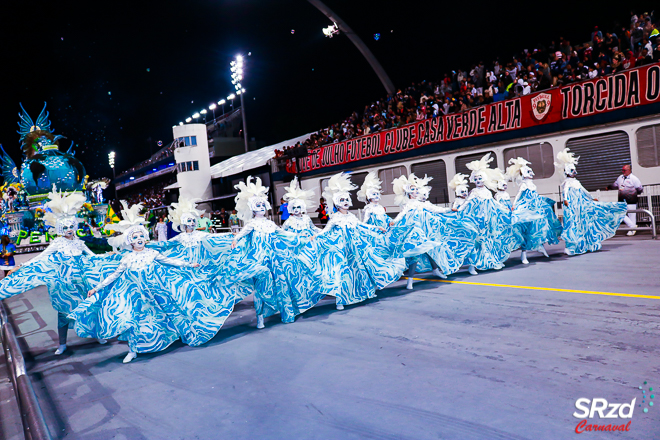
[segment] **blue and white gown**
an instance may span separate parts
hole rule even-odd
[[[283,223],[282,228],[284,231],[293,233],[300,236],[304,236],[308,238],[314,236],[322,231],[322,229],[315,226],[313,222],[309,216],[304,214],[300,217],[292,215]]]
[[[519,227],[522,235],[523,241],[521,245],[522,250],[529,251],[541,251],[544,244],[557,244],[561,235],[562,227],[553,209],[555,202],[553,199],[539,195],[535,184],[529,179],[523,179],[517,195],[513,204],[514,208],[513,213],[513,223]]]
[[[232,310],[229,304],[234,303],[248,295],[252,289],[240,283],[229,283],[225,280],[221,283],[218,277],[225,268],[231,257],[231,244],[235,236],[231,233],[213,234],[202,231],[194,230],[190,232],[185,231],[167,241],[149,242],[146,247],[156,249],[167,257],[185,260],[190,263],[196,263],[200,265],[196,270],[189,273],[191,278],[205,286],[210,292],[215,301],[221,304],[228,316]],[[235,292],[228,287],[236,288]]]
[[[191,263],[183,260],[166,257],[155,250],[146,248],[142,251],[132,251],[124,254],[117,270],[95,287],[98,293],[84,300],[68,317],[76,321],[74,327],[79,336],[108,339],[117,336],[119,340],[127,341],[132,353],[161,352],[179,338],[186,344],[193,346],[201,345],[211,339],[221,327],[228,314],[226,309],[234,304],[222,304],[191,276]]]
[[[510,225],[504,233],[506,238],[506,245],[509,252],[513,251],[520,248],[523,242],[523,239],[521,231],[521,227],[513,222],[512,204],[510,196],[507,191],[497,191],[493,198],[504,207],[506,211],[506,216]]]
[[[58,329],[69,325],[67,315],[77,307],[79,303],[87,297],[87,292],[115,269],[119,264],[119,256],[113,255],[105,257],[97,256],[78,238],[69,239],[62,237],[57,237],[41,254],[24,264],[19,270],[0,281],[0,300],[22,293],[40,286],[47,286],[51,304],[58,314]]]
[[[399,254],[407,258],[405,263],[409,266],[416,263],[415,272],[421,272],[431,271],[436,265],[444,275],[448,275],[458,271],[474,246],[475,232],[457,213],[450,213],[448,209],[438,207],[427,201],[421,202],[415,199],[409,199],[403,206],[401,211],[394,220],[394,225],[391,232],[391,241],[400,243]]]
[[[230,282],[247,281],[253,286],[256,314],[266,317],[279,313],[283,323],[292,323],[297,315],[313,307],[323,295],[316,295],[308,289],[311,282],[309,270],[297,258],[297,254],[309,240],[304,236],[299,236],[293,233],[284,231],[268,218],[253,218],[246,223],[244,227],[234,238],[239,243],[233,251],[227,267],[222,277]]]
[[[507,217],[506,208],[494,200],[492,192],[484,186],[472,189],[466,201],[461,207],[461,212],[477,226],[478,236],[473,250],[467,258],[467,263],[473,265],[476,269],[485,270],[497,268],[501,268],[504,262],[508,259],[510,253],[507,232],[511,224],[510,217]]]
[[[369,203],[364,206],[363,212],[363,221],[364,223],[384,228],[384,229],[389,230],[390,226],[391,218],[387,215],[384,207],[379,204]]]
[[[603,241],[614,236],[623,218],[627,213],[627,204],[623,202],[596,202],[589,193],[576,178],[567,177],[561,185],[564,200],[569,204],[563,208],[563,232],[561,237],[565,242],[565,253],[569,255],[576,255],[599,250]]]
[[[337,305],[348,305],[358,303],[376,297],[376,290],[382,289],[400,278],[405,268],[405,260],[401,258],[393,258],[386,247],[383,234],[377,227],[360,222],[356,216],[351,213],[335,212],[332,216],[322,232],[301,251],[300,258],[313,272],[314,283],[310,290],[321,294],[335,296]]]

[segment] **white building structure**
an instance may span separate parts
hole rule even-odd
[[[174,158],[176,163],[177,183],[179,190],[179,197],[193,199],[197,198],[206,200],[212,197],[211,172],[206,124],[187,124],[173,127],[173,136],[175,140]],[[210,209],[210,206],[201,205],[201,209]]]

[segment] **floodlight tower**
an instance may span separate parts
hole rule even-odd
[[[248,135],[246,121],[246,116],[243,96],[246,90],[242,86],[241,81],[243,80],[244,66],[244,59],[242,55],[237,55],[235,59],[231,62],[232,82],[235,88],[236,94],[240,96],[241,108],[243,127],[243,133],[245,149],[246,154],[248,151]]]

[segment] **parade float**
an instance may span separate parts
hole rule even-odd
[[[44,106],[36,120],[32,119],[22,106],[19,115],[19,141],[22,154],[22,163],[18,167],[0,144],[0,160],[3,182],[0,190],[2,197],[0,204],[0,231],[2,235],[8,235],[16,244],[19,253],[40,250],[46,247],[54,238],[44,224],[43,218],[46,213],[44,204],[53,188],[65,193],[83,193],[88,200],[78,214],[85,226],[76,232],[82,238],[87,237],[90,242],[98,248],[106,247],[105,240],[93,237],[94,230],[105,223],[109,207],[103,201],[103,190],[108,187],[110,181],[107,177],[89,182],[83,165],[75,156],[73,141],[66,152],[60,151],[60,143],[65,136],[53,134],[45,102]]]

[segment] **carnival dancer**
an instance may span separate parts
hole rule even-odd
[[[314,195],[314,190],[303,190],[300,185],[296,176],[290,184],[283,198],[287,203],[287,208],[290,215],[282,226],[282,230],[309,237],[314,236],[323,230],[315,226],[310,218],[307,214],[307,209],[311,206],[311,200]]]
[[[563,230],[561,237],[565,242],[565,254],[570,255],[576,255],[600,250],[603,241],[614,236],[618,227],[627,213],[627,207],[626,202],[609,203],[599,202],[593,198],[575,177],[577,173],[576,166],[579,159],[566,147],[565,149],[557,154],[557,161],[554,165],[563,170],[565,178],[561,185],[562,194],[564,199]]]
[[[401,207],[401,211],[390,223],[390,241],[396,245],[393,255],[404,257],[408,272],[407,289],[413,289],[413,278],[418,265],[427,261],[435,276],[446,278],[446,276],[439,266],[442,262],[442,253],[432,252],[437,248],[442,247],[442,243],[434,241],[429,234],[431,227],[424,223],[426,219],[423,203],[418,200],[420,185],[417,178],[413,173],[408,176],[403,175],[394,179],[392,183],[395,196],[395,203]]]
[[[53,185],[53,190],[48,196],[50,200],[45,205],[47,212],[44,217],[45,224],[54,229],[58,237],[39,255],[21,266],[17,266],[0,283],[0,300],[19,294],[40,286],[47,286],[51,302],[58,315],[58,333],[59,345],[54,355],[61,355],[66,349],[69,321],[66,316],[83,301],[92,283],[97,282],[107,273],[117,267],[119,261],[97,257],[76,234],[80,220],[75,216],[87,199],[82,194],[74,193],[62,196]],[[100,343],[105,344],[105,339],[98,339]]]
[[[507,176],[520,187],[513,204],[513,223],[518,226],[522,239],[521,246],[522,250],[521,257],[522,264],[528,264],[527,251],[537,251],[548,257],[544,244],[557,244],[561,235],[562,227],[554,211],[555,200],[539,195],[533,182],[534,174],[529,162],[521,157],[509,159],[509,166],[506,171]]]
[[[507,182],[510,178],[498,168],[494,168],[491,177],[493,180],[490,185],[495,189],[494,199],[505,208],[505,216],[507,220],[508,227],[503,231],[507,249],[511,252],[521,247],[523,240],[520,226],[513,223],[513,205],[511,201],[510,194],[507,192],[508,186]]]
[[[231,282],[246,280],[252,281],[254,291],[254,305],[257,316],[257,328],[264,328],[264,318],[279,313],[283,322],[290,323],[294,321],[295,316],[312,307],[323,295],[314,295],[309,289],[311,281],[303,265],[296,258],[298,251],[309,242],[308,238],[284,231],[265,216],[271,207],[267,199],[268,188],[261,185],[261,179],[257,177],[255,183],[251,175],[244,181],[234,187],[240,191],[235,199],[238,216],[246,224],[235,237],[231,245],[234,250],[227,269],[223,274],[224,278]]]
[[[347,173],[339,173],[330,178],[323,192],[323,196],[330,210],[336,209],[324,229],[301,253],[301,257],[314,272],[315,290],[328,295],[334,296],[337,310],[343,310],[344,306],[364,301],[376,297],[376,292],[399,279],[405,267],[404,258],[394,258],[389,255],[384,240],[384,228],[360,222],[356,216],[348,211],[352,204],[350,191],[357,189]]]
[[[470,220],[461,213],[455,212],[449,208],[439,207],[428,200],[432,188],[428,184],[433,178],[425,176],[424,178],[417,178],[419,189],[417,199],[421,204],[423,221],[422,225],[429,238],[443,245],[428,252],[429,258],[418,258],[415,270],[419,272],[425,272],[433,269],[432,261],[440,265],[440,269],[434,272],[442,279],[458,271],[474,248],[477,235],[477,230]]]
[[[218,305],[211,304],[205,291],[190,275],[190,268],[198,268],[199,264],[165,256],[153,249],[145,248],[150,236],[144,225],[146,221],[138,214],[142,207],[138,203],[122,213],[125,219],[134,223],[121,235],[132,251],[124,253],[118,269],[89,291],[88,296],[68,317],[75,320],[75,330],[79,335],[84,336],[96,333],[105,338],[118,336],[119,340],[128,341],[129,351],[122,362],[127,363],[136,358],[138,353],[162,351],[179,338],[188,345],[195,346],[205,343],[215,335],[220,324],[215,316],[199,315],[199,307],[207,309]],[[225,315],[220,314],[219,321],[224,322]]]
[[[508,244],[506,231],[510,225],[510,219],[506,215],[506,208],[495,201],[491,191],[486,185],[493,185],[492,170],[489,165],[492,159],[489,152],[479,160],[473,161],[466,165],[471,172],[470,180],[476,187],[471,190],[466,202],[461,208],[460,212],[471,219],[477,226],[479,233],[474,249],[468,258],[469,270],[470,274],[476,275],[476,269],[483,270],[494,269],[498,270],[504,267],[504,262],[509,256]]]
[[[168,211],[168,216],[174,230],[180,233],[168,241],[161,241],[149,243],[147,247],[157,250],[167,257],[180,259],[200,265],[198,270],[191,272],[190,276],[207,294],[207,298],[200,298],[194,316],[204,318],[213,318],[213,324],[221,326],[232,311],[234,303],[246,296],[250,293],[243,284],[235,282],[221,281],[217,277],[225,268],[231,256],[231,244],[234,238],[233,233],[221,233],[213,234],[197,229],[200,217],[205,212],[196,208],[196,204],[200,199],[180,198],[178,202],[172,204]]]
[[[469,194],[467,175],[461,173],[457,173],[448,184],[448,187],[454,191],[455,195],[455,199],[452,205],[452,211],[457,212],[461,210],[463,206],[467,201]]]
[[[363,184],[357,194],[358,200],[366,204],[363,210],[363,221],[364,223],[388,229],[391,219],[386,213],[385,208],[380,204],[381,196],[381,187],[382,183],[375,172],[371,171],[366,176]]]
[[[201,199],[194,199],[180,198],[177,203],[173,203],[168,210],[168,217],[174,230],[180,233],[168,241],[151,242],[146,247],[158,250],[168,257],[183,259],[187,261],[200,264],[200,269],[194,272],[193,276],[207,280],[216,276],[224,267],[230,257],[231,251],[231,244],[234,238],[233,233],[223,233],[213,234],[197,229],[200,217],[205,212],[196,208],[197,202]]]

